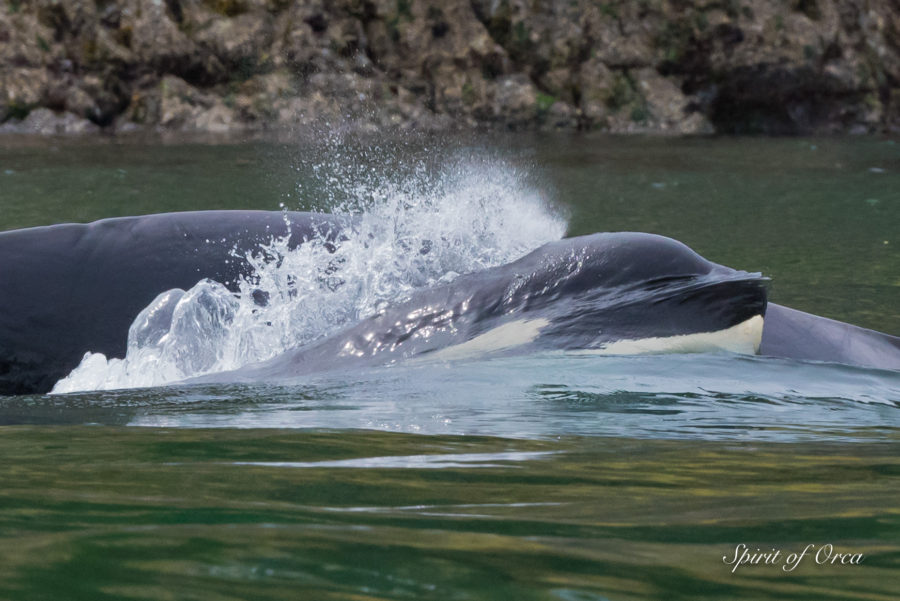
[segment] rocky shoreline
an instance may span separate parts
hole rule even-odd
[[[351,0],[290,2],[285,0],[4,0],[0,8],[0,132],[50,134],[151,131],[225,133],[294,130],[325,123],[374,131],[388,128],[439,131],[456,129],[579,130],[619,133],[769,133],[774,134],[900,131],[900,2],[896,0],[710,0],[654,0],[525,2],[521,0]]]

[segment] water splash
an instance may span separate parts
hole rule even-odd
[[[403,300],[415,289],[451,280],[459,275],[510,262],[543,244],[565,235],[566,219],[553,211],[520,170],[497,160],[452,159],[436,166],[422,161],[384,176],[340,153],[326,167],[314,166],[315,177],[327,190],[323,204],[333,213],[353,216],[354,227],[336,242],[320,238],[290,250],[287,238],[276,238],[240,259],[249,262],[252,274],[238,283],[238,293],[233,293],[220,283],[204,279],[188,291],[174,290],[161,294],[135,320],[129,331],[126,358],[109,360],[103,354],[87,353],[78,368],[54,386],[53,393],[163,385],[194,376],[235,369],[311,342],[370,315],[386,305]],[[335,169],[334,160],[345,160],[347,167]]]

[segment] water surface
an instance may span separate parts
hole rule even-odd
[[[437,362],[307,378],[282,385],[170,387],[0,399],[0,597],[14,599],[494,599],[621,600],[692,599],[895,599],[900,581],[900,373],[730,355],[604,357],[551,353],[465,362]],[[711,260],[772,277],[771,297],[778,302],[896,334],[900,332],[900,149],[885,139],[665,139],[514,136],[489,140],[298,144],[161,145],[56,143],[0,146],[0,229],[159,211],[219,208],[324,209],[390,188],[415,197],[452,160],[480,178],[494,166],[567,216],[570,235],[609,230],[651,231],[680,239]],[[815,546],[793,571],[780,562],[734,568],[726,563],[739,544],[785,556]],[[860,565],[818,564],[814,553],[829,543],[835,552],[863,553]],[[473,194],[481,180],[462,178]]]

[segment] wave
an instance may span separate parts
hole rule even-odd
[[[457,276],[512,262],[530,251],[565,234],[566,218],[550,206],[536,187],[529,185],[527,174],[505,162],[463,158],[445,161],[437,170],[420,163],[386,178],[349,160],[314,170],[328,192],[316,203],[332,213],[349,217],[354,226],[337,238],[323,234],[291,250],[287,238],[273,238],[254,251],[235,258],[251,265],[250,275],[237,282],[238,292],[231,292],[223,283],[204,279],[188,290],[172,290],[162,293],[136,317],[129,330],[126,358],[112,360],[99,353],[87,353],[78,367],[54,386],[53,393],[158,386],[197,376],[236,369],[313,342],[407,298],[415,290],[454,280]]]
[[[296,428],[397,431],[427,435],[471,435],[550,440],[568,436],[748,441],[900,441],[900,372],[734,354],[606,356],[552,352],[451,362],[407,362],[391,367],[315,374],[276,383],[194,385],[76,394],[59,397],[11,397],[1,418],[8,423],[58,424],[87,423],[175,428]]]

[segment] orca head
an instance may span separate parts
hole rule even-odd
[[[685,336],[726,332],[749,321],[754,331],[739,333],[750,341],[730,346],[726,334],[720,346],[754,352],[758,349],[767,300],[767,279],[758,274],[739,271],[710,262],[682,243],[660,235],[629,232],[597,234],[564,240],[539,250],[523,259],[521,267],[528,269],[530,283],[521,287],[516,301],[527,313],[543,315],[550,324],[541,332],[542,344],[556,348],[581,349],[611,349],[614,342],[673,339],[673,349],[694,348],[693,342],[685,346]],[[638,345],[636,349],[663,349],[665,344]],[[705,351],[704,342],[696,348]]]

